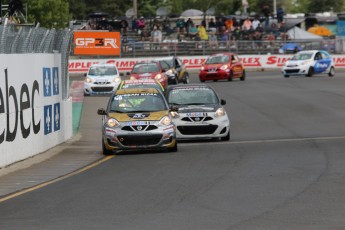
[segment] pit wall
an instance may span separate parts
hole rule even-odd
[[[67,140],[72,137],[72,99],[62,100],[61,69],[61,54],[0,54],[0,168],[2,168],[45,151]]]
[[[97,59],[69,59],[69,73],[86,73],[88,69],[92,64],[97,63],[115,63],[118,68],[120,72],[126,72],[130,71],[135,63],[143,61],[147,61],[154,60],[160,57],[148,57],[146,58],[119,58]],[[239,56],[246,69],[275,69],[279,70],[283,65],[286,61],[292,57],[292,55],[239,55]],[[188,69],[199,69],[208,56],[180,56],[181,59]],[[345,55],[332,55],[336,68],[345,68]]]

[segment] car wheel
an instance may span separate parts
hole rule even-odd
[[[290,75],[284,75],[285,79],[286,78],[290,77]]]
[[[312,77],[314,73],[314,71],[312,67],[310,67],[306,76],[308,77]]]
[[[241,78],[240,79],[241,81],[245,81],[246,75],[245,71],[243,69],[243,73]]]
[[[175,145],[171,148],[168,149],[169,152],[177,152],[178,148],[177,146],[177,142],[175,140]]]
[[[219,80],[215,79],[212,81],[216,82]]]
[[[230,139],[230,129],[228,133],[226,136],[222,137],[221,136],[221,141],[229,141]]]
[[[179,83],[178,78],[179,77],[175,76],[175,80],[174,83],[175,85]]]
[[[234,72],[230,71],[228,81],[233,81],[233,73]]]
[[[200,78],[200,82],[204,82],[206,81]]]
[[[329,77],[333,77],[335,74],[335,68],[332,66],[328,74]]]
[[[112,151],[107,149],[104,144],[103,140],[102,139],[102,143],[103,155],[109,156],[107,155],[111,155],[114,153]]]
[[[84,92],[84,96],[89,96],[91,95]]]
[[[190,80],[189,78],[189,74],[187,72],[184,76],[183,83],[185,84],[189,84]]]

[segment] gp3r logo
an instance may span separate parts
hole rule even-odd
[[[77,38],[76,40],[76,44],[77,46],[88,47],[106,47],[119,48],[116,44],[116,39],[114,38]]]
[[[47,99],[50,97],[59,95],[59,69],[58,67],[48,68],[44,67],[43,70],[43,94]],[[44,106],[44,134],[47,135],[50,133],[60,130],[60,103],[56,103],[53,105],[49,104]]]

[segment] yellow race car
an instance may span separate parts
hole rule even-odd
[[[160,91],[154,88],[136,88],[134,89],[119,89],[111,96],[106,110],[102,108],[98,110],[98,114],[102,116],[102,138],[103,154],[106,155],[128,150],[148,150],[161,149],[173,152],[177,152],[176,132],[176,128],[173,122],[170,113],[172,111],[177,111],[175,106],[169,109],[167,102]]]

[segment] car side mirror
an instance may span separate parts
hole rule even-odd
[[[178,112],[178,107],[176,105],[173,105],[170,107],[170,111],[174,112]]]
[[[122,78],[124,75],[124,73],[121,72],[120,75]]]
[[[222,99],[221,99],[220,103],[222,104],[220,105],[225,105],[226,104],[226,100]]]
[[[104,108],[101,108],[97,110],[97,114],[100,115],[106,115],[107,114]]]
[[[130,76],[130,72],[128,72],[127,71],[126,76]]]

